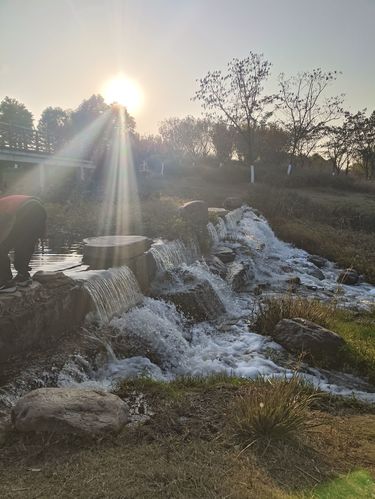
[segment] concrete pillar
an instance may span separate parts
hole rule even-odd
[[[44,163],[41,163],[39,166],[39,179],[41,193],[45,191],[45,167]]]

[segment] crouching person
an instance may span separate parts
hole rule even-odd
[[[38,239],[44,236],[47,216],[44,207],[38,199],[29,196],[19,195],[13,195],[0,198],[0,293],[7,293],[15,291],[17,286],[25,287],[31,284],[30,269],[29,264]],[[14,278],[12,274],[9,252],[14,249],[14,267],[17,273]]]

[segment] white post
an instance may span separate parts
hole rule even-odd
[[[251,165],[250,168],[251,172],[250,179],[250,181],[253,185],[255,181],[255,170],[254,165]]]
[[[291,173],[292,169],[292,164],[289,164],[288,166],[287,173],[288,177]]]
[[[42,162],[39,166],[39,176],[40,188],[41,192],[44,192],[45,188],[45,166]]]
[[[161,176],[165,175],[164,174],[164,162],[162,162],[161,165]]]

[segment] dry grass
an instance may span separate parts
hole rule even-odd
[[[299,498],[313,497],[317,485],[326,485],[325,491],[338,477],[362,468],[373,474],[375,470],[375,456],[373,442],[375,438],[374,416],[364,409],[360,415],[354,415],[355,410],[344,405],[337,409],[332,400],[329,413],[307,410],[307,419],[325,421],[321,425],[301,434],[297,443],[289,439],[274,446],[255,446],[241,453],[241,447],[233,444],[233,408],[239,396],[251,396],[265,383],[261,380],[249,381],[221,376],[207,380],[182,379],[172,383],[167,389],[163,384],[136,380],[129,383],[128,390],[137,391],[141,390],[154,414],[144,425],[125,428],[120,434],[100,440],[86,440],[75,437],[52,435],[47,436],[11,434],[1,448],[0,459],[0,497],[29,499],[72,498],[143,498],[208,498],[229,497],[237,499],[250,498]]]
[[[259,303],[259,312],[256,319],[255,326],[260,333],[266,335],[271,335],[273,330],[278,322],[283,319],[289,319],[299,317],[309,320],[325,327],[334,311],[334,305],[327,305],[318,300],[312,300],[304,298],[291,296],[288,295],[280,298],[269,298]]]
[[[246,448],[260,441],[266,441],[270,443],[294,439],[314,424],[309,410],[312,402],[319,396],[306,386],[298,376],[294,376],[290,379],[282,378],[260,379],[249,385],[245,393],[241,394],[233,405],[232,416],[235,434]]]

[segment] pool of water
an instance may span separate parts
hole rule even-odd
[[[30,265],[33,273],[40,270],[49,271],[67,270],[73,267],[80,265],[82,262],[82,248],[80,244],[73,244],[69,246],[54,246],[51,242],[47,242],[47,244],[38,244],[30,262]]]

